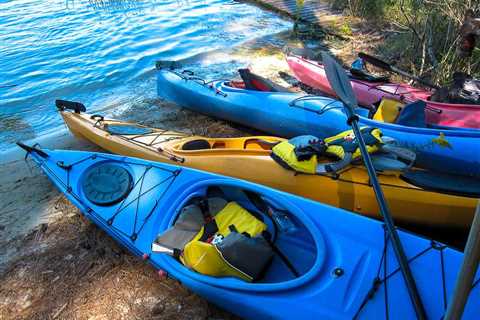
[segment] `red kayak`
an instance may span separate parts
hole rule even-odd
[[[435,102],[428,100],[432,94],[432,91],[423,89],[415,88],[407,84],[395,83],[391,83],[386,80],[381,78],[370,80],[359,79],[352,75],[351,78],[351,84],[358,100],[359,104],[367,106],[380,102],[383,97],[408,103],[420,100],[426,101],[427,105],[425,112],[426,121],[429,125],[437,127],[446,127],[469,128],[480,129],[480,105],[454,104]],[[320,90],[332,96],[336,96],[329,83],[326,76],[323,64],[316,61],[306,59],[300,56],[294,55],[287,55],[287,63],[297,79],[306,84],[312,87]]]

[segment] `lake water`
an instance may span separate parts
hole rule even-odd
[[[101,111],[106,114],[114,109],[128,108],[133,100],[155,96],[154,65],[158,59],[190,61],[205,56],[209,52],[220,52],[250,40],[288,29],[291,23],[251,5],[231,1],[209,0],[176,1],[168,0],[149,1],[121,0],[90,0],[72,1],[22,0],[10,1],[0,0],[0,151],[4,152],[13,146],[16,140],[26,140],[54,133],[64,128],[54,106],[54,100],[59,98],[84,102],[90,112]],[[227,62],[220,68],[223,73],[238,67]]]

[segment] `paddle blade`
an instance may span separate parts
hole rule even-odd
[[[349,108],[351,114],[353,114],[353,109],[357,107],[358,104],[349,79],[344,69],[326,52],[322,52],[322,59],[325,69],[327,78],[333,90],[344,104]]]
[[[392,68],[392,66],[386,62],[381,60],[377,58],[362,52],[361,52],[357,54],[361,59],[379,68],[389,71],[393,71]]]

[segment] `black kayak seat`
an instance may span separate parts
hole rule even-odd
[[[95,205],[104,206],[109,206],[118,203],[127,197],[133,188],[132,177],[128,170],[120,165],[108,162],[89,168],[83,175],[81,182],[82,191],[87,199]]]
[[[376,76],[365,71],[354,68],[350,68],[350,78],[375,83],[385,83],[390,81],[388,80],[390,80],[388,76]]]
[[[286,88],[275,83],[270,80],[260,76],[253,73],[248,69],[239,69],[238,71],[245,85],[245,89],[250,90],[270,92],[293,92],[287,88]]]
[[[471,177],[463,176],[427,171],[422,171],[410,171],[402,174],[401,177],[405,181],[423,189],[430,191],[445,193],[459,196],[472,197],[476,198],[480,196],[480,179]]]
[[[192,140],[187,142],[182,145],[182,150],[200,150],[211,149],[210,143],[207,140],[203,139],[195,139],[197,140]]]
[[[153,132],[153,130],[151,129],[135,125],[119,125],[109,124],[105,126],[105,130],[108,132],[113,135],[140,135],[149,134]]]

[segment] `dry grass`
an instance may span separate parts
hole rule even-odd
[[[117,245],[110,237],[80,216],[78,210],[69,203],[61,196],[58,200],[58,209],[64,212],[64,216],[51,225],[43,224],[22,239],[12,241],[10,245],[21,245],[25,254],[13,261],[0,277],[0,319],[8,319],[184,319],[233,318],[229,315],[217,309],[185,288],[176,281],[171,279],[161,280],[151,266],[132,256]]]

